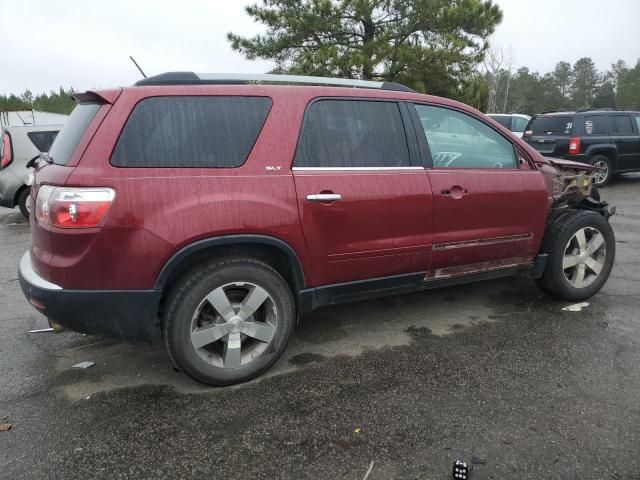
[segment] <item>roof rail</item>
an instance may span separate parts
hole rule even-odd
[[[220,74],[185,72],[168,72],[143,79],[135,83],[135,86],[180,85],[212,85],[265,84],[311,85],[334,86],[388,90],[410,92],[416,91],[404,85],[393,82],[379,82],[373,81],[325,77],[271,74]]]
[[[601,108],[580,108],[575,111],[579,112],[600,111],[618,111],[618,109],[614,107],[605,107]]]

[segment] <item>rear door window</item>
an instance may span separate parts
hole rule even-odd
[[[50,148],[58,133],[58,131],[38,131],[36,132],[28,132],[27,135],[36,148],[41,152],[48,152]]]
[[[123,167],[193,168],[233,168],[243,165],[257,139],[271,107],[271,99],[266,97],[218,96],[176,96],[172,97],[154,97],[143,100],[135,108],[125,126],[112,155],[111,162],[114,166]]]
[[[529,128],[534,136],[567,136],[571,135],[573,124],[573,117],[565,115],[559,116],[554,116],[544,115],[536,117],[532,120]]]
[[[516,132],[523,132],[528,124],[528,120],[526,118],[518,117],[513,117],[512,120],[512,126],[511,131]]]
[[[397,102],[328,99],[316,101],[308,108],[294,163],[295,167],[345,168],[410,167],[410,160],[404,126]]]
[[[49,156],[55,164],[62,165],[66,165],[69,161],[75,149],[87,128],[95,116],[101,105],[101,104],[93,102],[79,103],[73,111],[62,130],[59,132],[49,150]]]
[[[611,134],[618,135],[633,135],[634,131],[633,126],[631,119],[629,115],[615,115],[609,117],[609,123]]]
[[[511,129],[511,121],[512,121],[511,117],[503,115],[492,115],[491,118],[503,126],[508,129]]]
[[[607,128],[607,120],[606,116],[600,115],[593,116],[584,116],[584,130],[586,135],[604,135],[608,133]]]
[[[635,117],[635,121],[637,126],[637,129],[640,133],[640,115],[636,115]]]

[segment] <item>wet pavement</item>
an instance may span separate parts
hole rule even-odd
[[[507,279],[322,309],[304,317],[281,361],[267,374],[247,384],[226,388],[205,388],[174,371],[162,347],[135,346],[78,334],[28,334],[30,329],[47,327],[45,319],[27,304],[17,283],[17,265],[28,241],[29,228],[17,212],[0,208],[0,421],[14,424],[9,432],[0,432],[0,479],[41,478],[85,479],[89,478],[344,479],[362,480],[373,461],[369,479],[448,479],[455,459],[486,462],[474,466],[471,479],[640,479],[640,175],[628,175],[601,191],[603,197],[619,207],[612,221],[617,236],[617,257],[612,278],[581,312],[562,311],[567,304],[547,298],[526,278]],[[83,360],[97,363],[84,371],[70,368]]]

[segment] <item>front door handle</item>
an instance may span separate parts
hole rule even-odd
[[[458,185],[455,185],[448,189],[442,189],[440,193],[444,196],[450,196],[455,199],[459,199],[463,197],[464,195],[468,194],[468,190]]]
[[[321,193],[319,194],[310,194],[306,196],[306,200],[310,202],[318,202],[327,203],[339,201],[342,197],[341,194],[331,193]]]

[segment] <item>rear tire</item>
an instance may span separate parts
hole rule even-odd
[[[18,198],[18,206],[21,213],[26,219],[29,219],[30,211],[30,188],[25,188],[20,194]]]
[[[596,178],[594,184],[599,187],[606,185],[610,182],[614,175],[614,171],[613,166],[611,160],[607,157],[603,155],[596,155],[590,159],[590,163],[594,166],[598,167],[600,169],[596,174]]]
[[[599,291],[606,282],[612,269],[615,257],[615,238],[611,226],[603,216],[591,211],[572,210],[557,219],[545,235],[541,252],[548,254],[547,264],[541,278],[535,281],[539,288],[548,294],[559,299],[570,301],[580,301],[589,298]]]
[[[165,342],[168,352],[176,367],[195,380],[212,385],[230,385],[246,381],[259,375],[271,367],[282,354],[290,338],[296,318],[294,297],[286,281],[270,266],[254,258],[235,257],[215,261],[193,269],[179,280],[169,293],[163,318]]]

